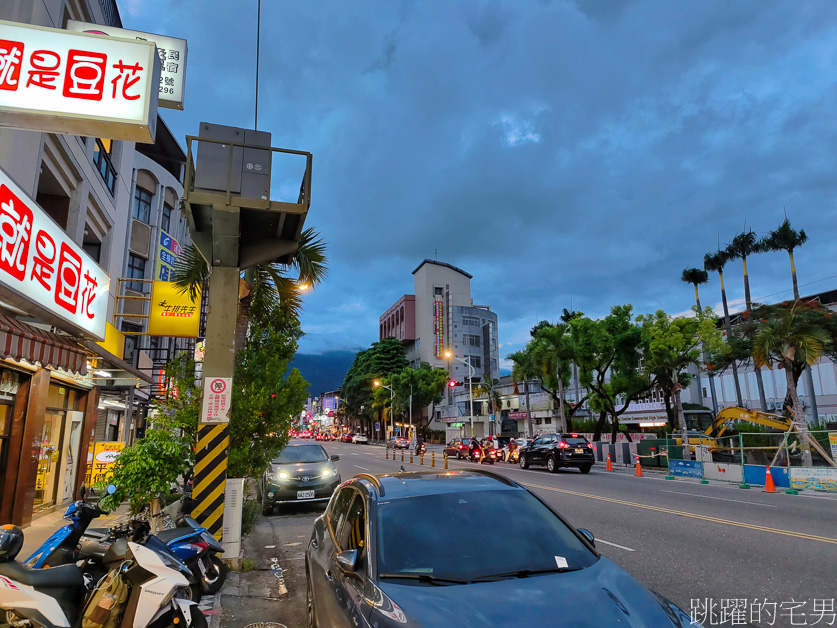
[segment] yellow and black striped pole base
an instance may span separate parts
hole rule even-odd
[[[193,496],[197,503],[191,515],[217,539],[221,540],[223,520],[225,491],[229,441],[229,424],[201,424],[198,429],[198,439],[194,477]]]

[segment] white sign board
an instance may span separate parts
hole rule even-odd
[[[206,423],[229,423],[230,419],[230,413],[232,389],[232,378],[207,377],[204,382],[203,403],[201,422]]]
[[[156,129],[158,89],[161,63],[155,46],[152,42],[93,35],[0,20],[0,126],[153,143]]]
[[[225,484],[225,499],[222,530],[222,544],[224,549],[223,558],[237,559],[241,551],[241,526],[244,498],[245,500],[244,478],[226,479]]]
[[[67,25],[67,30],[80,32],[147,41],[154,43],[161,61],[161,69],[159,83],[159,107],[183,110],[187,50],[187,40],[159,35],[70,20]]]
[[[108,305],[109,276],[32,199],[21,190],[7,173],[0,168],[0,297],[19,306],[43,320],[67,331],[88,338],[104,340]]]

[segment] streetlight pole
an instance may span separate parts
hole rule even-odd
[[[465,359],[456,358],[450,351],[444,353],[446,357],[454,359],[467,365],[469,369],[469,393],[470,415],[470,420],[471,438],[474,438],[473,413],[473,385],[472,381],[473,377],[474,369],[470,362],[470,355]]]
[[[392,387],[383,384],[379,381],[375,380],[374,383],[375,386],[379,386],[385,388],[389,390],[391,394],[391,408],[390,412],[391,428],[391,432],[394,436],[394,391]]]
[[[412,420],[412,404],[413,388],[411,382],[410,387],[409,413],[409,426],[408,439],[412,439],[412,431],[413,427]]]

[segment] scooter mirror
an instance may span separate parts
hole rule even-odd
[[[116,491],[116,486],[113,484],[109,484],[106,489],[107,493],[111,495],[115,493]]]

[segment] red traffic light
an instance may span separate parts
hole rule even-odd
[[[456,386],[457,384],[455,380],[449,380],[448,385],[452,388]]]

